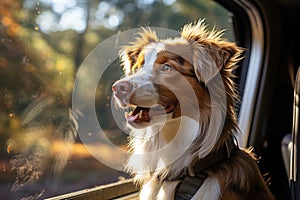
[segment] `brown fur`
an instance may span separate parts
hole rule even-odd
[[[191,155],[190,165],[196,160],[220,148],[233,133],[238,131],[237,119],[234,107],[238,97],[236,90],[236,86],[233,80],[234,76],[232,72],[236,69],[237,63],[241,60],[242,49],[238,47],[233,43],[226,40],[221,37],[223,32],[214,30],[208,31],[202,21],[197,22],[199,23],[186,25],[181,32],[181,37],[173,39],[159,40],[154,32],[149,29],[144,29],[138,38],[129,45],[122,48],[120,54],[125,73],[129,77],[135,74],[138,69],[142,68],[145,61],[144,56],[144,47],[152,43],[164,43],[165,49],[159,52],[155,61],[153,73],[158,73],[162,64],[167,64],[173,67],[181,76],[169,76],[161,78],[160,76],[153,76],[151,79],[155,84],[159,97],[159,101],[162,105],[166,105],[170,101],[176,105],[173,112],[173,118],[177,118],[183,115],[181,112],[182,108],[191,110],[188,114],[190,118],[196,119],[202,127],[200,136],[193,142],[189,148],[189,152]],[[274,199],[263,179],[257,166],[256,161],[251,152],[239,150],[231,158],[216,165],[209,170],[209,174],[217,178],[219,182],[221,190],[221,200]],[[189,82],[199,102],[179,102],[176,96],[172,91],[177,89],[179,85],[173,83],[180,83],[182,76]],[[214,123],[212,115],[218,113],[225,115],[223,129],[212,144],[207,144],[207,138],[212,137],[208,134],[219,134],[217,133],[211,133],[211,128],[209,124]],[[180,175],[173,172],[172,167],[177,166],[176,163],[158,173],[157,176],[164,177],[168,176],[175,177]],[[142,92],[142,89],[134,91],[128,103],[138,105],[144,100],[134,93]],[[225,89],[226,100],[226,104],[221,104],[212,105],[212,95],[216,98],[221,98],[221,93]],[[139,175],[136,179],[148,181],[152,174]],[[184,166],[176,172],[184,173],[193,166]],[[200,110],[201,116],[194,116],[192,110],[196,107]],[[151,144],[145,144],[145,150],[159,148]],[[133,137],[131,143],[133,151],[136,145]],[[220,74],[222,81],[215,81],[218,74]],[[168,141],[171,141],[173,136],[168,136]],[[206,151],[200,151],[206,145]]]
[[[274,199],[267,186],[263,178],[255,161],[256,160],[253,154],[250,152],[240,150],[235,153],[231,159],[227,160],[218,166],[217,172],[216,174],[221,185],[222,191],[222,200],[245,200],[260,199],[269,200]]]

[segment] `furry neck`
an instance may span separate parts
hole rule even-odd
[[[200,130],[199,122],[187,117],[181,117],[179,118],[173,119],[167,122],[163,125],[152,126],[144,129],[134,130],[130,143],[132,150],[132,154],[127,164],[127,168],[130,173],[135,174],[135,179],[139,182],[143,182],[151,175],[155,175],[160,177],[163,179],[167,177],[172,179],[177,177],[185,170],[190,166],[193,159],[192,157],[193,152],[188,150],[199,135],[201,131]]]
[[[199,122],[191,118],[183,116],[175,119],[172,119],[162,125],[156,125],[147,127],[144,129],[137,129],[132,132],[130,142],[131,152],[132,154],[129,159],[126,166],[128,171],[133,174],[136,181],[143,183],[151,176],[156,176],[163,180],[166,178],[171,179],[176,179],[184,173],[193,174],[193,161],[206,157],[209,153],[213,151],[217,144],[222,143],[225,138],[222,130],[224,126],[224,114],[222,110],[219,106],[213,106],[211,119],[214,119],[207,124]]]

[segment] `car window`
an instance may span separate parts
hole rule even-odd
[[[77,73],[87,61],[92,52],[113,37],[126,31],[142,27],[154,27],[167,29],[176,32],[185,24],[202,19],[208,24],[208,28],[225,29],[224,35],[229,41],[234,41],[231,13],[215,2],[203,0],[183,0],[179,1],[173,0],[95,1],[69,0],[25,0],[21,1],[0,1],[0,164],[0,196],[5,199],[38,199],[57,195],[116,181],[120,179],[129,177],[127,173],[112,168],[103,163],[90,151],[96,147],[95,151],[111,160],[119,158],[104,145],[99,144],[92,140],[83,142],[76,131],[80,128],[77,122],[78,118],[83,118],[88,121],[90,116],[85,116],[72,111],[72,96]],[[110,142],[122,149],[126,150],[127,135],[114,117],[112,109],[111,90],[111,84],[123,74],[119,59],[111,60],[109,65],[103,72],[95,91],[81,91],[85,96],[94,95],[96,116],[98,121]],[[83,84],[88,84],[89,80],[83,80]],[[85,101],[80,104],[85,105]],[[87,135],[92,134],[87,131]]]

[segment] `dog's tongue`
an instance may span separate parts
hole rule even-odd
[[[125,116],[127,121],[130,122],[138,123],[143,122],[149,122],[151,120],[149,114],[149,108],[146,108],[137,106],[131,114],[126,113]]]
[[[159,106],[159,105],[149,108],[137,106],[131,113],[125,113],[125,117],[126,119],[129,123],[134,122],[134,123],[149,122],[153,116],[165,114],[170,112],[174,109],[174,105],[172,104],[169,105],[165,107]]]

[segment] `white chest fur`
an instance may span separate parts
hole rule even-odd
[[[179,182],[180,181],[165,182],[160,184],[155,180],[157,179],[151,179],[145,184],[144,184],[140,193],[140,200],[174,200],[175,193],[176,187]],[[208,177],[203,183],[192,199],[193,200],[218,200],[220,197],[221,192],[220,191],[220,186],[218,181],[215,177],[211,176],[213,177]]]

